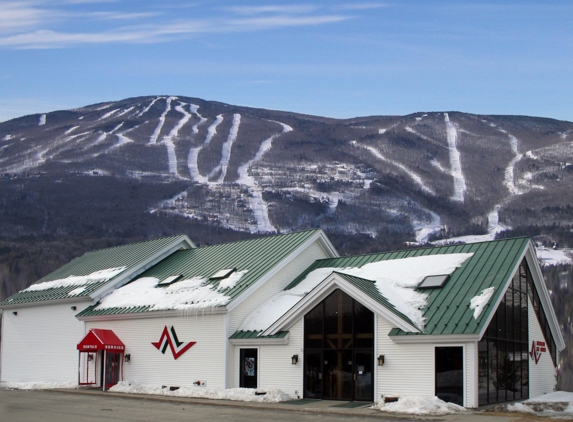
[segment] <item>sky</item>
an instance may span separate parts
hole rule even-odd
[[[372,115],[401,115],[425,111],[458,111],[481,114],[529,115],[573,121],[573,2],[569,0],[521,1],[444,1],[422,0],[369,1],[329,0],[303,1],[63,0],[0,0],[0,120],[146,95],[174,95],[194,97],[238,105],[341,118]]]

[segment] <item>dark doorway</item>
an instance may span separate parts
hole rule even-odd
[[[304,362],[304,397],[321,399],[373,401],[374,393],[373,385],[374,353],[374,314],[341,290],[336,290],[305,315],[304,330],[305,357]]]
[[[104,377],[105,383],[105,389],[108,389],[115,385],[119,382],[120,378],[120,372],[122,361],[123,354],[117,353],[106,352],[105,353],[105,373]]]
[[[437,397],[444,401],[454,403],[463,406],[464,391],[463,384],[463,347],[436,347],[435,352],[435,393]]]
[[[257,357],[258,351],[257,349],[240,349],[240,381],[239,386],[242,388],[257,388],[258,361]]]

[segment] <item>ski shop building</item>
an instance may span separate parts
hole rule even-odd
[[[312,230],[198,248],[185,236],[164,238],[86,253],[24,290],[0,302],[2,311],[1,382],[54,381],[109,388],[122,379],[152,385],[224,388],[240,387],[260,389],[277,387],[294,398],[369,401],[408,395],[434,396],[469,407],[533,397],[554,390],[558,353],[566,347],[532,245],[529,238],[521,238],[345,257],[340,257],[322,230]]]

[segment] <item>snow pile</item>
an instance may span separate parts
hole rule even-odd
[[[558,391],[539,396],[517,403],[507,405],[507,410],[511,411],[527,413],[547,413],[553,416],[559,416],[559,414],[568,416],[573,415],[573,392]]]
[[[108,281],[122,272],[127,268],[124,265],[123,267],[111,268],[96,271],[84,276],[77,276],[71,275],[66,278],[39,283],[33,285],[24,290],[25,292],[37,291],[41,291],[54,288],[73,286],[82,286],[90,283]],[[80,294],[79,289],[74,290],[74,295]]]
[[[212,284],[205,284],[209,278],[197,277],[179,281],[167,286],[158,286],[159,279],[152,277],[142,277],[114,291],[103,299],[96,309],[123,308],[150,306],[150,310],[184,310],[199,309],[217,306],[225,306],[229,301],[229,297],[217,291]],[[247,271],[245,270],[233,274],[224,281],[229,288],[233,287]]]
[[[239,329],[245,331],[264,331],[334,271],[374,281],[380,293],[399,311],[405,315],[421,329],[424,325],[424,318],[421,310],[426,304],[427,295],[413,290],[426,276],[450,274],[474,254],[466,253],[464,254],[451,254],[423,256],[392,260],[373,262],[360,267],[346,268],[327,267],[318,269],[311,272],[295,287],[281,292],[262,305],[247,317]]]
[[[159,386],[138,384],[128,381],[122,381],[108,390],[114,392],[137,394],[147,394],[168,396],[201,398],[223,400],[243,401],[254,402],[265,402],[276,403],[291,400],[291,397],[279,389],[272,387],[261,389],[235,388],[226,389],[199,387],[181,387],[175,391]]]
[[[244,271],[235,272],[229,276],[220,281],[219,285],[217,290],[228,289],[235,287],[236,283],[249,271],[247,270],[242,270]]]
[[[473,297],[470,301],[470,309],[474,311],[474,319],[478,320],[477,319],[482,312],[485,307],[489,302],[494,292],[494,287],[490,287],[483,290],[479,296]]]
[[[0,382],[0,388],[7,389],[32,390],[57,389],[55,388],[72,389],[77,388],[77,382],[68,382]]]
[[[397,413],[423,415],[442,415],[468,412],[464,407],[451,403],[445,402],[437,397],[417,396],[409,396],[405,397],[401,397],[397,402],[387,403],[378,402],[371,408],[390,413]]]

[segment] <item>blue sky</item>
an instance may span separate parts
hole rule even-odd
[[[399,115],[422,111],[460,111],[484,114],[524,114],[573,121],[573,1],[392,1],[388,2],[312,1],[190,1],[38,0],[0,1],[0,121],[27,114],[46,112],[135,96],[163,94],[197,97],[226,103],[343,118],[370,115]]]

